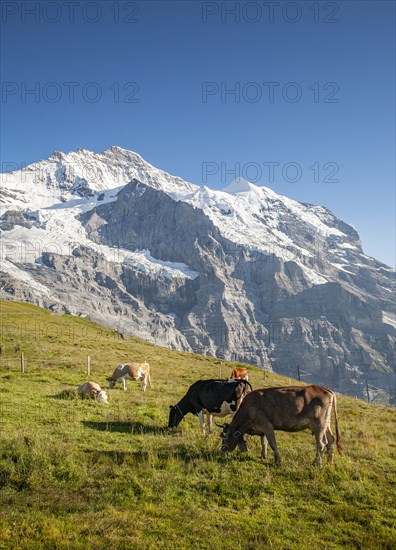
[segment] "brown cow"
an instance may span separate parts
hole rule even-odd
[[[339,431],[335,393],[327,387],[315,385],[297,386],[267,388],[253,391],[246,396],[231,423],[222,425],[222,452],[230,452],[238,445],[242,451],[247,451],[247,445],[243,438],[244,434],[260,435],[262,444],[262,457],[266,459],[267,453],[266,437],[275,455],[275,463],[280,463],[280,458],[275,437],[275,430],[292,432],[299,431],[309,428],[315,436],[317,450],[315,463],[320,464],[323,451],[326,446],[330,462],[333,456],[333,446],[335,439],[330,428],[331,411],[334,407],[337,448],[340,454],[342,454],[341,436]]]
[[[149,364],[145,362],[146,363],[134,363],[122,365],[118,365],[111,376],[107,378],[110,388],[114,388],[115,384],[118,382],[122,383],[124,391],[126,391],[126,379],[137,380],[142,380],[142,390],[145,391],[148,383],[151,388],[151,383],[150,368]]]
[[[245,368],[237,367],[233,369],[231,374],[230,379],[241,379],[248,380],[248,372],[247,368]]]

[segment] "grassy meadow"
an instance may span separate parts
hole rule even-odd
[[[308,431],[292,434],[276,432],[283,464],[275,468],[272,450],[265,461],[260,458],[259,438],[247,437],[250,452],[220,456],[220,434],[201,435],[198,419],[189,414],[175,431],[167,428],[169,405],[174,404],[184,395],[191,383],[201,378],[227,378],[231,371],[233,363],[154,346],[135,338],[121,339],[113,332],[80,318],[58,315],[27,304],[1,301],[0,410],[0,549],[192,549],[196,550],[241,549],[389,549],[396,548],[396,410],[341,396],[337,400],[345,454],[319,468],[312,465],[315,454],[314,439]],[[139,382],[127,381],[127,393],[119,385],[109,392],[109,406],[75,398],[69,390],[89,379],[107,388],[106,378],[118,363],[145,360],[151,364],[153,387],[143,394]],[[253,388],[290,384],[290,379],[249,367]],[[19,372],[22,352],[25,360],[25,373]],[[91,360],[91,376],[87,375],[87,355]]]

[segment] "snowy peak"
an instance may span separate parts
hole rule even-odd
[[[237,178],[232,181],[229,185],[222,189],[222,191],[230,194],[235,195],[240,193],[253,192],[257,192],[261,188],[253,184],[243,178]]]
[[[0,215],[9,210],[38,211],[44,209],[55,211],[62,207],[65,216],[67,211],[73,218],[80,212],[89,210],[100,204],[115,200],[117,192],[129,182],[136,180],[154,189],[165,193],[174,200],[188,203],[204,212],[224,237],[235,243],[246,245],[255,250],[273,253],[280,258],[289,259],[291,250],[296,263],[302,263],[301,258],[309,258],[309,263],[315,263],[317,245],[325,247],[331,242],[333,264],[344,264],[347,256],[361,251],[358,235],[352,228],[339,220],[329,211],[322,207],[303,204],[276,193],[269,188],[257,186],[242,178],[237,179],[220,191],[189,183],[149,164],[139,154],[113,145],[99,154],[82,148],[66,153],[56,151],[46,160],[42,160],[18,171],[2,174],[2,185],[0,191]],[[323,278],[313,275],[312,280],[325,282]]]
[[[270,251],[282,258],[290,258],[290,248],[297,253],[296,263],[300,263],[299,257],[313,258],[317,255],[315,247],[318,242],[336,244],[337,252],[334,263],[344,264],[346,255],[361,251],[358,235],[352,228],[339,220],[330,212],[322,207],[303,204],[276,193],[269,188],[257,186],[240,177],[220,191],[189,183],[149,164],[137,153],[113,145],[99,154],[82,148],[66,153],[56,151],[46,160],[42,160],[18,171],[2,174],[2,184],[0,192],[0,215],[9,210],[35,210],[50,209],[69,208],[70,214],[76,215],[75,208],[79,205],[80,212],[94,208],[98,200],[102,203],[115,200],[116,192],[131,181],[136,180],[154,189],[164,192],[174,200],[186,202],[202,210],[215,225],[223,236],[233,242],[246,245],[256,250]],[[307,235],[311,235],[311,241],[307,240]]]
[[[42,160],[17,171],[1,174],[1,183],[0,202],[8,207],[23,208],[46,208],[60,202],[66,202],[79,197],[90,197],[99,192],[124,185],[135,178],[143,183],[171,194],[184,193],[193,191],[196,187],[149,164],[137,153],[114,146],[100,153],[95,153],[85,149],[80,149],[67,153],[56,151],[46,160]]]

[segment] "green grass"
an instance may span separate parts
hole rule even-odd
[[[167,430],[168,408],[183,395],[191,383],[201,378],[228,376],[233,363],[157,347],[134,338],[120,339],[112,332],[80,318],[55,315],[30,305],[8,302],[1,302],[2,337],[0,367],[0,548],[97,549],[219,549],[396,548],[396,459],[395,410],[339,396],[338,407],[345,452],[343,457],[336,455],[334,464],[317,468],[311,465],[315,454],[314,440],[308,432],[293,434],[276,432],[283,465],[275,468],[272,453],[265,462],[260,457],[259,439],[247,436],[250,451],[242,455],[238,450],[226,457],[219,455],[220,439],[217,434],[201,436],[198,419],[189,414],[175,431]],[[109,406],[73,398],[70,389],[87,380],[87,354],[91,356],[91,379],[106,387],[105,378],[119,362],[147,360],[151,364],[153,388],[142,394],[139,383],[129,381],[127,393],[119,387],[109,391]],[[291,380],[266,373],[250,367],[253,388],[274,385],[287,385]],[[20,373],[21,351],[25,357],[25,374]]]

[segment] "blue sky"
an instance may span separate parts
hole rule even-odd
[[[17,166],[48,157],[54,150],[70,151],[82,147],[99,152],[114,144],[135,151],[156,166],[195,183],[221,189],[238,174],[300,201],[324,205],[359,231],[365,252],[388,264],[395,265],[395,102],[395,4],[389,1],[365,2],[202,2],[198,1],[90,2],[32,2],[2,2],[2,100],[1,157],[3,170],[12,163]]]

